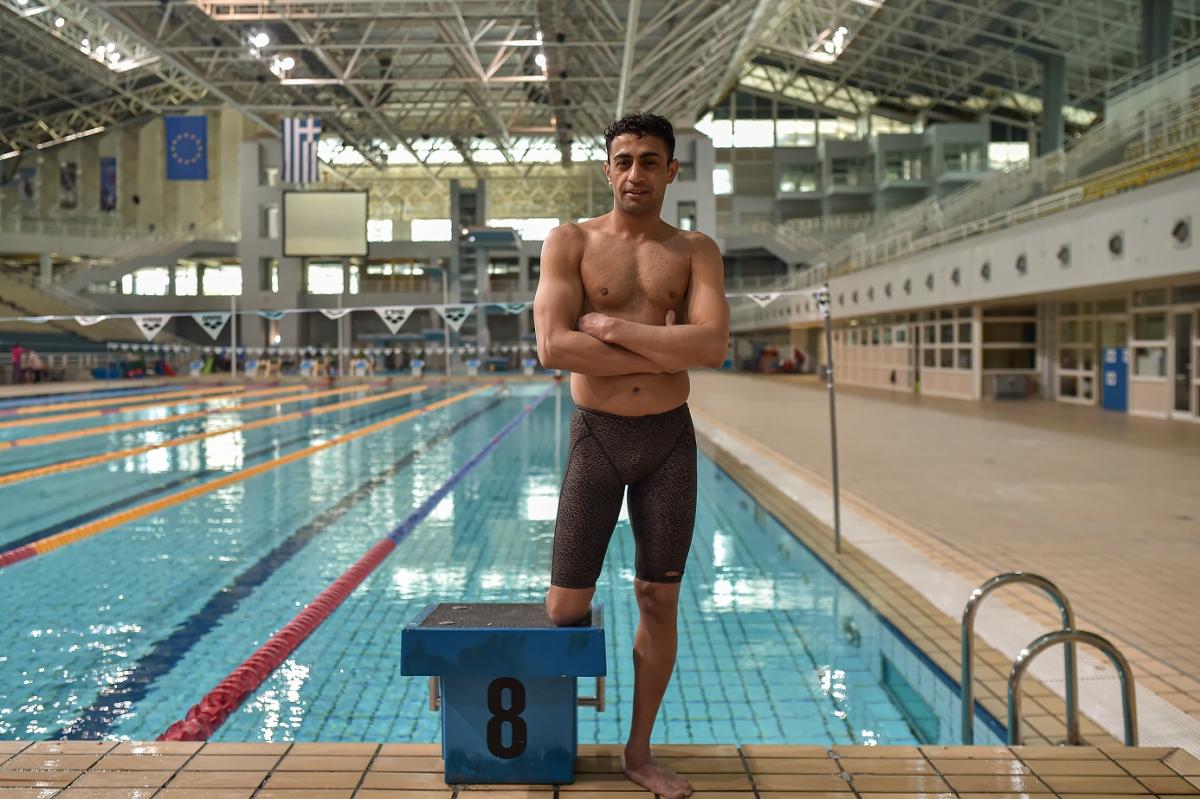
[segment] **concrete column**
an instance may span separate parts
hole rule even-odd
[[[1042,111],[1038,154],[1042,155],[1062,149],[1064,141],[1063,110],[1066,94],[1065,56],[1059,54],[1040,54],[1039,58],[1043,69]]]
[[[51,253],[39,253],[39,285],[43,287],[49,286],[53,281],[53,259]]]
[[[1145,66],[1166,57],[1172,46],[1173,0],[1142,0],[1141,5],[1140,54],[1140,65]]]
[[[518,275],[518,291],[521,297],[528,296],[530,290],[529,286],[530,278],[530,258],[523,252],[518,255],[519,270]],[[530,330],[530,324],[531,310],[525,310],[518,315],[518,337],[522,342],[524,337]]]

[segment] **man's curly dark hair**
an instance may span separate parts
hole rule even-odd
[[[669,162],[674,159],[675,139],[672,124],[664,117],[655,114],[638,112],[626,115],[612,123],[604,132],[607,157],[611,157],[611,144],[614,139],[623,134],[632,134],[639,138],[646,136],[653,136],[659,138],[665,143]]]

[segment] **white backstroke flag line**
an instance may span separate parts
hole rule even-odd
[[[131,316],[147,341],[152,340],[171,318],[171,314],[139,314]]]
[[[192,318],[209,334],[211,339],[215,340],[222,330],[231,316],[231,312],[207,312],[192,314]]]
[[[87,315],[78,315],[74,317],[76,322],[82,326],[91,326],[105,320],[108,316],[100,315],[89,316]]]
[[[391,306],[389,307],[376,307],[375,310],[388,328],[391,334],[395,335],[405,322],[413,310],[413,306]]]
[[[444,305],[440,306],[435,306],[437,311],[455,332],[459,330],[466,319],[474,309],[474,305]]]
[[[350,312],[353,308],[321,308],[321,313],[329,319],[332,320],[336,320]]]

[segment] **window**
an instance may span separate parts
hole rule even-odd
[[[242,271],[240,266],[209,266],[202,271],[202,293],[207,296],[236,296],[242,294]]]
[[[680,201],[677,206],[678,216],[678,227],[682,230],[692,231],[696,230],[697,220],[697,209],[695,201]]]
[[[731,164],[716,164],[713,170],[713,187],[714,195],[720,196],[733,194],[733,176]]]
[[[165,267],[148,267],[133,271],[133,294],[145,296],[167,296],[170,291],[170,270]]]
[[[309,263],[307,269],[307,293],[317,295],[331,295],[342,294],[344,290],[342,263]]]
[[[917,181],[924,179],[925,164],[923,154],[915,152],[888,152],[885,159],[885,178],[892,180]]]
[[[388,242],[393,241],[393,234],[394,224],[392,219],[369,219],[367,223],[367,236],[368,242]]]
[[[1164,288],[1160,289],[1147,290],[1134,292],[1133,299],[1133,305],[1135,308],[1140,307],[1146,307],[1163,306],[1167,304],[1168,298],[1168,290]]]
[[[413,219],[411,223],[411,241],[451,241],[453,237],[450,218],[442,219]]]
[[[1135,347],[1134,352],[1134,375],[1141,376],[1166,377],[1166,347]]]
[[[983,158],[983,148],[977,144],[944,144],[943,149],[943,163],[945,171],[973,172],[982,171],[984,167]]]
[[[1159,341],[1167,339],[1167,321],[1166,314],[1162,312],[1155,313],[1134,313],[1134,339],[1144,341]]]
[[[782,166],[778,190],[782,193],[813,192],[817,190],[817,165],[805,165],[791,164]]]
[[[194,265],[181,265],[176,267],[175,272],[175,292],[176,296],[196,296],[199,289],[197,267]]]
[[[869,163],[867,159],[855,158],[833,158],[831,175],[833,185],[850,187],[865,186],[871,183]]]
[[[1028,142],[990,142],[988,146],[988,152],[989,168],[996,170],[1003,170],[1010,169],[1019,164],[1029,161],[1030,157],[1030,146]]]
[[[560,224],[560,219],[556,218],[503,218],[487,219],[488,227],[513,228],[524,241],[543,241],[551,231]]]
[[[769,119],[739,119],[734,122],[733,131],[733,146],[738,148],[759,147],[774,147],[774,122]]]
[[[262,258],[259,262],[259,289],[263,291],[269,291],[273,293],[278,293],[279,276],[278,271],[278,259],[274,258]]]

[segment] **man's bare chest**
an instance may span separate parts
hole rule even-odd
[[[646,305],[665,310],[678,307],[685,297],[689,284],[691,265],[687,255],[663,248],[640,248],[622,252],[607,251],[584,254],[580,268],[585,295],[594,308],[601,311],[625,310],[634,311]]]

